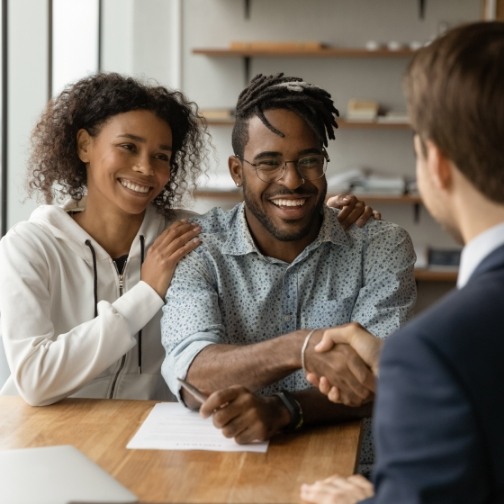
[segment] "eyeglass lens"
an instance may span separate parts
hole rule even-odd
[[[254,163],[258,177],[264,181],[272,181],[281,179],[283,176],[288,163],[295,163],[298,173],[304,180],[312,180],[320,178],[324,175],[327,165],[327,158],[322,154],[311,154],[301,157],[295,161],[284,161],[282,158],[276,157],[260,159]]]

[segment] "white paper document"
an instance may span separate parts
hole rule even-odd
[[[225,438],[221,431],[213,426],[211,418],[203,419],[197,412],[189,410],[179,403],[173,402],[159,403],[155,405],[144,422],[127,445],[128,449],[191,450],[228,451],[240,452],[245,451],[265,453],[268,447],[268,442],[255,443],[246,445],[239,445],[232,439]]]

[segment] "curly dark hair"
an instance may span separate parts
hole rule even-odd
[[[32,147],[29,163],[28,193],[41,192],[47,204],[68,196],[80,201],[86,192],[87,176],[85,164],[78,158],[77,133],[81,128],[87,130],[90,135],[96,136],[105,122],[112,116],[134,110],[149,110],[170,125],[172,132],[171,178],[164,189],[153,201],[153,205],[165,215],[180,202],[187,188],[195,185],[206,160],[209,135],[195,103],[188,101],[181,92],[169,90],[163,86],[144,83],[139,80],[114,73],[99,73],[80,80],[64,89],[57,97],[50,101],[33,131],[31,139]]]
[[[314,85],[304,82],[302,78],[285,76],[282,72],[277,74],[266,76],[262,74],[256,75],[245,89],[240,93],[235,112],[235,123],[232,134],[232,145],[235,155],[242,157],[245,146],[248,142],[248,120],[253,116],[258,116],[266,127],[279,136],[285,135],[270,123],[264,115],[264,110],[279,109],[287,109],[296,113],[308,124],[322,144],[327,147],[329,139],[335,139],[334,129],[338,127],[336,119],[339,115],[328,92]]]

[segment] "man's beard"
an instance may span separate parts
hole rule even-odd
[[[313,232],[313,227],[320,225],[326,193],[326,189],[320,193],[320,198],[313,212],[312,217],[303,227],[290,230],[284,230],[277,228],[267,214],[256,204],[254,199],[250,197],[248,192],[245,180],[243,183],[243,194],[246,207],[274,238],[280,241],[294,241],[302,239]],[[296,194],[296,191],[285,191],[284,194]],[[306,194],[305,190],[302,194]]]

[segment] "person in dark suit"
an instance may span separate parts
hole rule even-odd
[[[405,89],[414,137],[418,185],[425,205],[433,216],[464,245],[456,289],[435,306],[404,326],[386,341],[380,357],[378,386],[374,417],[374,429],[377,452],[372,484],[357,475],[348,478],[334,477],[301,487],[301,498],[307,502],[326,503],[407,504],[504,503],[504,407],[502,390],[504,376],[504,143],[504,22],[479,22],[454,28],[415,54],[405,77]],[[327,330],[317,350],[324,351],[337,342],[349,342],[378,375],[379,341],[357,323]],[[333,400],[338,401],[339,391],[324,378],[312,375],[308,378]]]

